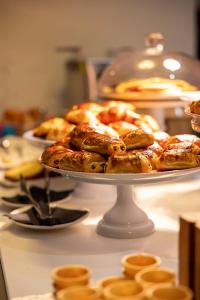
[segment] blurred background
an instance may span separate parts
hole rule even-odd
[[[96,99],[96,83],[104,67],[110,63],[113,58],[126,51],[144,48],[144,37],[147,33],[157,31],[162,32],[165,38],[165,48],[171,51],[179,51],[197,57],[199,52],[198,40],[198,2],[194,0],[175,0],[171,1],[159,0],[103,0],[99,1],[89,0],[0,0],[0,103],[2,112],[8,108],[19,110],[27,110],[34,106],[50,113],[58,114],[71,105],[87,98]],[[31,114],[38,114],[34,110]]]

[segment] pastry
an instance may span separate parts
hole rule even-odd
[[[152,78],[131,79],[127,81],[119,83],[115,88],[115,92],[118,94],[126,96],[126,94],[133,94],[134,96],[141,95],[147,95],[164,94],[168,95],[175,94],[185,91],[194,91],[198,88],[194,86],[187,82],[183,80],[175,80],[177,79],[172,80],[167,78],[151,77]]]
[[[154,138],[152,134],[149,134],[145,132],[141,129],[138,129],[131,131],[126,134],[122,135],[121,138],[125,144],[127,150],[133,149],[142,148],[152,145],[154,142]]]
[[[127,107],[123,105],[118,105],[116,106],[111,106],[106,107],[103,111],[99,113],[97,117],[101,123],[108,125],[110,123],[120,121],[125,121],[134,124],[135,120],[140,118],[140,115],[129,109],[127,109]]]
[[[151,172],[152,169],[151,165],[149,161],[145,156],[140,153],[124,153],[122,154],[114,154],[109,157],[106,167],[105,172],[108,173],[144,173]]]
[[[157,162],[157,169],[161,171],[166,170],[172,170],[185,169],[192,168],[200,166],[200,156],[195,154],[190,151],[183,149],[171,149],[173,150],[168,150],[163,152],[159,158]]]
[[[184,134],[180,135],[170,136],[163,140],[158,143],[164,148],[164,149],[168,147],[171,143],[172,144],[183,142],[190,142],[197,141],[200,139],[197,136],[188,134]]]
[[[88,110],[92,112],[92,113],[96,115],[96,114],[100,113],[103,109],[102,105],[92,102],[85,102],[77,104],[72,107],[72,110],[78,110],[76,109],[84,110]]]
[[[95,123],[99,123],[99,122],[95,115],[92,111],[84,109],[72,109],[66,113],[64,118],[69,122],[76,124],[85,123],[90,123],[88,124]]]
[[[72,131],[70,135],[71,139],[71,143],[78,149],[85,150],[102,154],[106,154],[109,155],[115,152],[116,153],[124,152],[126,149],[124,142],[120,139],[114,138],[109,137],[108,135],[102,134],[96,131],[96,129],[91,126],[87,124],[82,124],[80,125],[75,127],[73,131]]]
[[[33,134],[34,136],[44,138],[51,140],[56,140],[56,141],[68,135],[74,127],[74,125],[67,122],[62,118],[53,118],[49,120],[42,123],[41,124],[41,125],[34,129]]]
[[[65,155],[62,158],[59,163],[59,168],[65,170],[80,172],[100,173],[104,172],[105,162],[106,162],[102,155],[99,154],[86,151],[67,151]]]
[[[114,129],[116,131],[117,131],[120,136],[124,134],[126,134],[131,131],[134,130],[138,129],[138,127],[134,125],[124,121],[119,121],[111,123],[110,122],[109,127],[110,127]]]
[[[194,101],[190,104],[189,108],[190,106],[190,112],[196,114],[198,114],[199,116],[200,112],[200,100],[196,101]]]

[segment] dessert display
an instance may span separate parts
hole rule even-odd
[[[87,300],[98,300],[102,299],[111,300],[140,299],[158,299],[162,300],[169,299],[176,299],[183,300],[185,299],[192,300],[193,293],[188,287],[182,286],[176,284],[176,276],[173,270],[164,267],[160,267],[161,259],[153,255],[142,253],[135,253],[122,258],[123,275],[115,275],[103,278],[98,281],[95,288],[91,286],[91,270],[87,266],[81,265],[69,265],[61,266],[53,270],[51,274],[54,292],[54,298],[58,300],[78,300],[82,299]],[[149,298],[149,295],[155,295],[154,298]]]
[[[110,101],[112,102],[105,102],[101,105],[97,105],[98,110],[93,102],[91,105],[91,109],[95,109],[95,114],[93,115],[98,121],[94,123],[85,121],[81,123],[74,125],[71,132],[66,131],[66,137],[52,145],[43,152],[41,160],[44,164],[52,167],[70,171],[94,173],[148,173],[153,171],[177,170],[196,167],[200,166],[200,139],[192,135],[184,135],[170,136],[166,133],[160,132],[158,123],[150,116],[137,114],[133,105],[120,102]],[[81,107],[85,107],[83,103],[78,106],[73,107],[70,112],[75,111]],[[88,110],[90,108],[89,104],[85,103]]]
[[[130,51],[123,55],[116,58],[103,72],[99,81],[98,90],[98,96],[102,99],[115,99],[127,101],[132,101],[138,107],[147,107],[151,108],[159,103],[161,107],[172,107],[177,105],[182,106],[181,101],[183,97],[192,97],[199,95],[200,69],[200,64],[198,60],[183,53],[167,51],[165,48],[164,37],[161,33],[150,33],[144,38],[145,47],[140,51],[138,50]]]

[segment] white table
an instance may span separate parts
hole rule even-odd
[[[8,220],[2,215],[9,210],[0,204],[0,243],[10,296],[15,297],[33,294],[40,294],[51,291],[51,284],[50,273],[51,269],[59,265],[71,263],[76,263],[85,264],[91,267],[93,271],[93,282],[105,276],[121,273],[120,259],[126,254],[133,252],[149,252],[161,256],[163,261],[163,265],[177,269],[178,241],[178,215],[185,212],[189,212],[200,210],[199,192],[200,184],[200,178],[196,175],[177,182],[146,186],[141,186],[137,187],[138,204],[143,207],[156,224],[157,231],[152,235],[141,239],[129,240],[110,239],[97,235],[95,231],[95,227],[100,217],[112,204],[115,198],[115,191],[112,186],[92,185],[88,185],[88,194],[81,199],[76,199],[72,201],[69,198],[65,205],[86,207],[91,210],[90,216],[82,223],[64,230],[44,232],[26,230],[9,224]]]

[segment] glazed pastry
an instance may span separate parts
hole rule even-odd
[[[131,131],[134,130],[138,129],[137,126],[134,125],[124,121],[117,121],[119,122],[114,122],[109,124],[109,127],[113,128],[114,130],[118,132],[119,136],[124,135],[122,134],[126,134]]]
[[[83,110],[88,110],[92,112],[92,113],[96,115],[102,111],[103,109],[102,105],[92,102],[85,102],[77,104],[72,107],[72,110],[78,110],[76,109],[80,110],[78,109]]]
[[[149,161],[151,165],[153,170],[156,169],[157,165],[157,161],[159,156],[153,151],[147,148],[148,149],[143,149],[144,148],[140,149],[130,150],[127,152],[130,154],[134,154],[139,153],[145,156]]]
[[[154,142],[154,138],[152,134],[149,134],[145,132],[141,129],[136,129],[138,130],[134,130],[126,134],[121,136],[121,138],[124,142],[127,150],[141,148],[147,147],[153,144]]]
[[[102,106],[107,108],[114,107],[118,107],[120,109],[125,110],[123,109],[133,110],[133,111],[135,110],[135,106],[131,103],[127,103],[122,101],[104,101],[102,104]]]
[[[124,142],[120,139],[114,138],[112,138],[107,135],[97,132],[97,129],[87,124],[82,124],[80,125],[75,127],[73,131],[72,131],[70,135],[71,139],[71,143],[78,149],[105,154],[109,155],[115,152],[116,153],[124,152],[126,149]]]
[[[84,151],[70,151],[72,152],[67,152],[62,158],[59,163],[59,168],[65,170],[80,172],[99,173],[100,173],[104,172],[105,162],[106,162],[104,158],[100,154]]]
[[[96,117],[94,113],[89,110],[84,109],[73,109],[71,110],[65,114],[65,120],[67,120],[67,121],[75,124],[86,123],[90,123],[88,124],[95,123],[99,123],[98,119]]]
[[[190,105],[190,112],[196,114],[198,114],[199,116],[200,112],[200,100],[196,101],[193,101]]]
[[[200,153],[200,145],[199,141],[197,142],[181,142],[173,144],[168,145],[165,149],[166,150],[171,150],[175,149],[173,150],[180,149],[185,150],[192,153],[197,154],[199,155]]]
[[[49,120],[44,122],[38,127],[34,129],[33,134],[34,136],[38,137],[47,138],[48,135],[48,139],[56,140],[60,138],[61,136],[64,137],[64,136],[69,134],[70,132],[74,127],[75,126],[67,122],[62,118],[53,118]]]
[[[198,167],[200,166],[200,156],[195,154],[190,151],[183,149],[174,149],[172,150],[164,151],[159,158],[157,162],[157,169],[161,171],[168,170],[174,170],[191,168]]]
[[[61,143],[57,143],[47,148],[42,154],[41,159],[42,163],[43,163],[51,167],[58,168],[60,160],[61,160],[64,155],[66,155],[67,152],[74,152],[69,148],[69,144],[67,142],[64,144],[60,142]]]
[[[125,153],[123,154],[114,154],[110,156],[107,163],[105,172],[108,173],[146,173],[151,172],[152,168],[150,163],[148,159],[143,155],[140,153],[133,154],[129,153]]]
[[[157,131],[159,132],[154,132],[153,134],[155,141],[159,143],[160,144],[161,144],[169,138],[169,134],[163,131]]]
[[[161,146],[165,149],[171,144],[173,144],[183,142],[190,142],[197,141],[200,139],[197,136],[188,134],[182,134],[184,135],[179,135],[171,136],[159,142]]]
[[[108,124],[119,121],[124,121],[135,124],[134,123],[136,119],[140,118],[140,115],[129,109],[124,105],[117,105],[119,106],[114,106],[108,107],[100,113],[99,113],[97,117],[101,123],[108,125]]]

